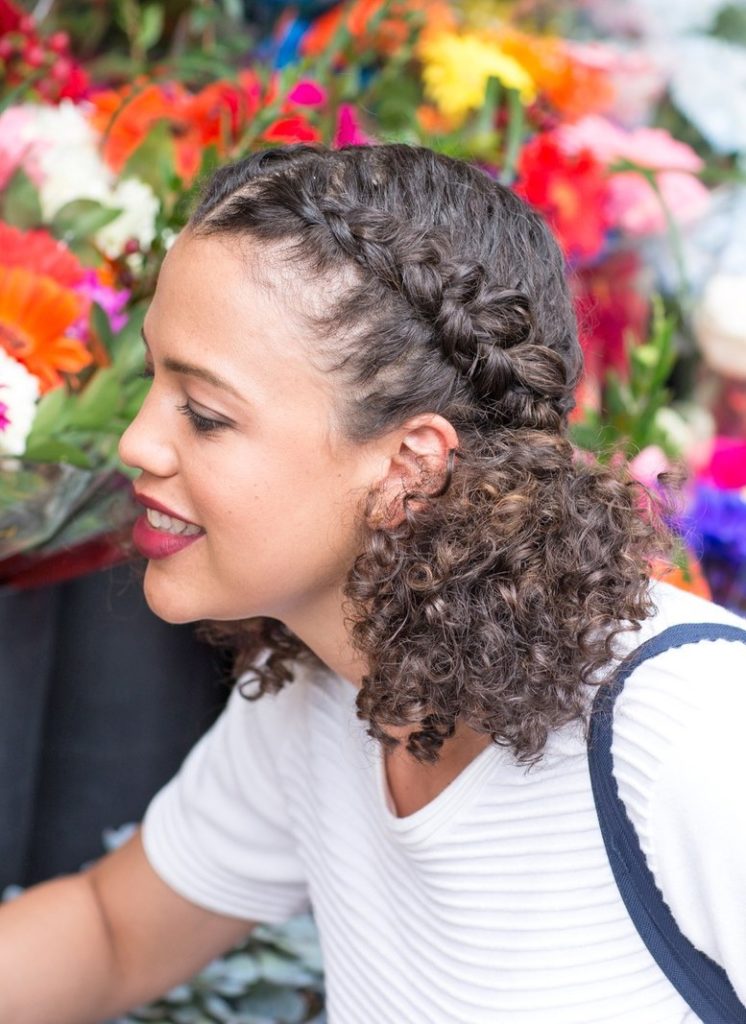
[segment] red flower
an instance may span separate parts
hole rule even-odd
[[[23,231],[0,221],[0,264],[9,267],[23,267],[41,275],[51,278],[64,287],[73,288],[83,280],[86,272],[76,256],[62,243],[43,230]]]
[[[627,368],[626,343],[640,343],[644,340],[649,316],[649,303],[641,280],[642,266],[639,255],[632,251],[621,251],[595,266],[582,269],[574,278],[575,298],[581,344],[584,352],[586,376],[601,385],[609,368],[624,374]]]
[[[608,190],[606,170],[586,149],[574,154],[565,153],[552,133],[538,134],[524,146],[519,158],[516,191],[545,215],[570,261],[589,262],[601,252],[608,229],[611,225],[608,213]]]
[[[309,123],[307,119],[301,115],[296,115],[289,117],[283,117],[274,122],[262,135],[262,139],[282,144],[300,142],[312,142],[319,141],[321,137],[320,133],[316,127]]]
[[[6,0],[0,0],[0,36],[10,32],[16,32],[25,13],[15,4]]]

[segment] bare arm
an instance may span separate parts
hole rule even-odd
[[[84,873],[39,885],[0,910],[0,1021],[16,1024],[94,1024],[157,996],[194,974],[199,968],[249,934],[251,923],[201,909],[173,891],[152,871],[138,834]]]

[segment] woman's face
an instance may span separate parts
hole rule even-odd
[[[288,272],[252,274],[246,255],[258,260],[261,254],[234,239],[198,238],[185,231],[167,255],[143,329],[154,380],[141,411],[120,440],[122,461],[142,471],[134,488],[146,505],[149,499],[203,530],[185,547],[141,521],[136,529],[151,552],[145,579],[145,594],[152,609],[166,621],[181,622],[204,618],[227,620],[266,614],[291,625],[312,617],[330,601],[338,604],[344,580],[358,550],[360,505],[384,466],[375,448],[346,441],[335,424],[334,379],[313,366],[307,354],[313,345],[286,295]],[[294,286],[295,304],[302,300],[303,286]],[[150,513],[161,528],[167,523]],[[163,555],[171,543],[178,550]]]

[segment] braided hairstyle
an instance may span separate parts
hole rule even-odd
[[[188,225],[194,235],[247,236],[271,259],[295,266],[324,298],[304,314],[317,357],[340,381],[342,428],[352,440],[372,439],[422,411],[440,413],[455,426],[460,443],[445,480],[424,480],[420,492],[405,497],[405,518],[395,526],[369,525],[345,587],[351,636],[369,666],[356,702],[372,736],[386,745],[398,744],[385,727],[412,725],[405,746],[418,760],[434,762],[458,720],[512,748],[519,760],[539,758],[550,730],[586,715],[588,683],[599,681],[613,654],[613,638],[653,613],[648,587],[650,561],[665,545],[665,535],[649,498],[622,467],[611,469],[575,452],[567,436],[567,422],[582,364],[562,255],[543,220],[510,190],[465,162],[418,147],[392,144],[336,150],[300,145],[262,151],[215,173]],[[242,624],[238,670],[252,665],[257,695],[278,689],[293,677],[293,661],[311,655],[286,627],[270,619]],[[225,639],[225,626],[212,631]]]

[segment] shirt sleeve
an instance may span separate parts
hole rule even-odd
[[[633,674],[620,698],[614,726],[614,765],[620,792],[654,878],[681,931],[699,949],[724,968],[740,1000],[746,1004],[746,798],[744,794],[743,742],[746,719],[746,644],[719,640],[702,642],[666,652],[649,663],[649,671]]]
[[[266,695],[250,703],[235,689],[222,716],[192,750],[176,776],[153,798],[144,818],[142,834],[145,852],[154,870],[173,889],[196,904],[217,912],[262,923],[278,923],[309,907],[306,880],[288,820],[278,764],[282,744],[288,740],[299,716],[298,684],[292,684],[277,695]]]

